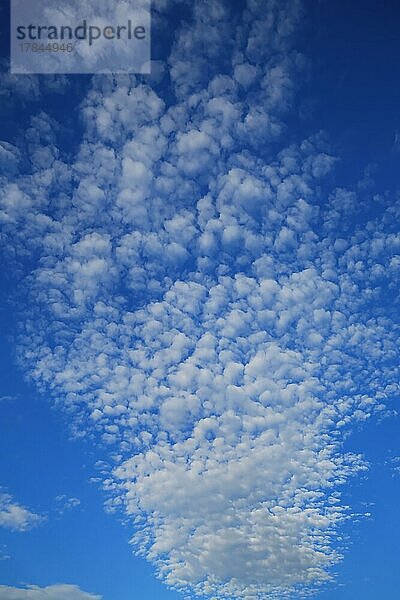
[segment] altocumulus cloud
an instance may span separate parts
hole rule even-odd
[[[0,586],[0,600],[102,600],[101,596],[91,594],[81,591],[76,585],[62,584],[50,585],[52,586],[42,587],[34,586],[20,587]]]
[[[104,477],[110,508],[126,511],[135,525],[134,548],[153,563],[166,584],[187,593],[225,598],[278,599],[306,594],[330,577],[330,568],[341,558],[339,527],[352,513],[341,501],[340,487],[367,467],[359,456],[342,451],[343,435],[352,424],[382,413],[397,391],[398,331],[389,296],[398,289],[400,238],[393,226],[400,209],[399,200],[376,196],[372,215],[361,192],[339,188],[322,198],[317,190],[335,163],[321,135],[287,143],[285,119],[293,106],[305,59],[295,50],[295,33],[303,13],[298,1],[249,0],[238,20],[229,2],[193,2],[193,23],[177,32],[163,77],[161,68],[154,83],[130,77],[94,78],[80,110],[85,131],[75,158],[67,163],[60,158],[55,125],[46,113],[35,116],[27,133],[31,171],[2,181],[1,215],[5,253],[20,274],[22,268],[28,297],[21,319],[19,350],[23,364],[42,391],[50,392],[74,417],[76,431],[99,436],[117,462]],[[161,22],[172,3],[156,2],[156,23]],[[10,172],[20,156],[9,144],[5,149]]]

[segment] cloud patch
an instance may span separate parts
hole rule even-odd
[[[23,532],[31,529],[43,522],[44,518],[21,505],[8,493],[0,492],[0,526],[9,530]]]
[[[0,599],[3,600],[101,600],[102,596],[90,594],[83,591],[77,586],[66,584],[57,584],[44,587],[41,587],[33,585],[22,587],[16,587],[0,585]]]

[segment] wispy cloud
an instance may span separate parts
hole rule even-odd
[[[15,396],[7,395],[2,395],[4,396],[0,396],[0,403],[5,402],[10,402],[15,400],[16,399]]]
[[[13,587],[0,585],[0,600],[101,600],[102,596],[90,594],[83,591],[77,586],[65,584],[58,584],[45,587],[32,586],[20,587]]]
[[[57,512],[61,515],[74,509],[80,506],[81,502],[79,498],[74,497],[70,497],[66,494],[62,494],[56,497],[56,508]]]
[[[7,546],[3,544],[3,545],[0,546],[0,561],[7,560],[8,560],[11,558],[9,553],[8,550]]]
[[[10,494],[6,493],[0,492],[0,526],[9,529],[16,531],[26,531],[38,525],[43,522],[44,517],[38,514],[32,512],[28,509],[16,502],[14,498]]]

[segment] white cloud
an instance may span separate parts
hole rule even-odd
[[[23,587],[15,587],[0,585],[0,599],[3,600],[101,600],[102,596],[90,594],[83,591],[76,585],[62,584],[58,584],[42,587],[31,585]]]
[[[43,517],[32,512],[15,501],[13,497],[9,494],[0,492],[0,526],[9,529],[16,531],[26,531],[38,525],[43,521]]]
[[[74,509],[79,507],[81,504],[81,500],[75,497],[70,497],[65,494],[62,494],[56,497],[56,504],[58,513],[61,515]]]

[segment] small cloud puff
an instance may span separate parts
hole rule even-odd
[[[70,497],[65,494],[56,496],[56,509],[59,514],[62,515],[66,512],[68,512],[82,505],[80,499],[74,497]]]

